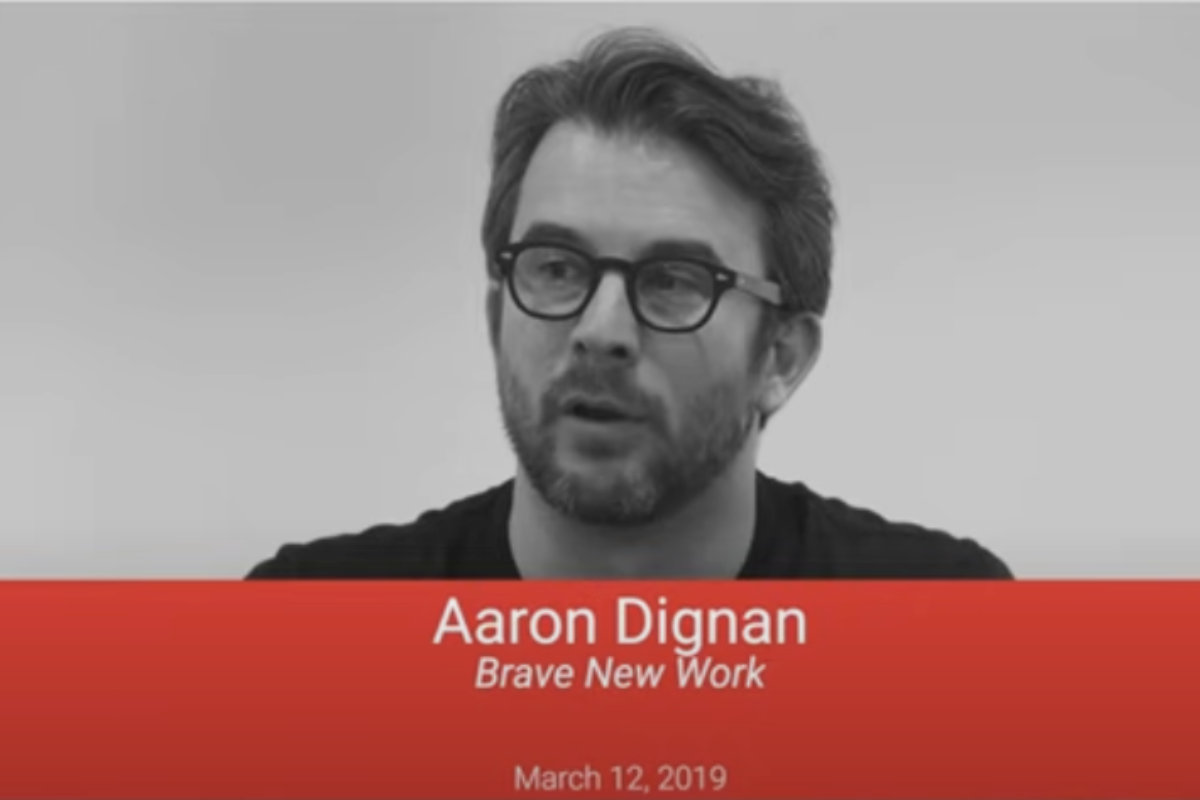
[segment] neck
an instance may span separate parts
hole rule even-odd
[[[753,540],[756,517],[756,464],[757,436],[751,435],[742,451],[729,466],[707,489],[671,516],[645,525],[614,527],[587,524],[566,516],[549,506],[532,485],[522,469],[517,470],[508,530],[512,551],[521,574],[527,578],[611,578],[616,579],[735,578],[745,562]]]

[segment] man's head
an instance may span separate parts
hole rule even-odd
[[[650,31],[621,30],[596,38],[578,58],[531,70],[518,79],[500,102],[493,141],[493,178],[482,231],[492,282],[487,307],[506,429],[530,482],[552,507],[581,520],[604,524],[638,524],[661,518],[696,497],[735,462],[770,415],[780,409],[814,362],[820,345],[819,317],[828,302],[834,212],[826,176],[801,121],[772,82],[721,77],[697,55]]]

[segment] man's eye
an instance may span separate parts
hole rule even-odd
[[[703,291],[703,281],[701,277],[696,275],[694,270],[684,267],[665,267],[649,270],[643,277],[643,286],[647,289],[655,291],[672,293],[679,292],[692,292]]]
[[[648,287],[657,290],[667,291],[675,289],[682,288],[682,283],[674,276],[665,272],[650,275],[648,282]]]
[[[570,262],[562,260],[544,262],[541,266],[539,270],[541,277],[559,280],[571,277],[577,272],[576,266]]]

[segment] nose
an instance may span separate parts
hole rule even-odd
[[[624,277],[611,271],[604,276],[572,332],[571,348],[575,357],[584,357],[603,362],[635,362],[640,352],[640,332],[638,323],[629,304]]]

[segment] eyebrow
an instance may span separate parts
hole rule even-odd
[[[701,240],[689,239],[664,239],[651,242],[639,252],[638,259],[659,258],[692,258],[719,265],[725,265],[710,244]],[[594,250],[586,236],[573,228],[550,222],[535,222],[524,232],[521,241],[536,241],[574,246],[590,252]]]

